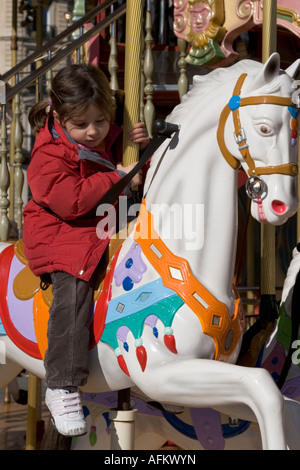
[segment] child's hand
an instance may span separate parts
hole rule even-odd
[[[132,188],[141,184],[142,184],[142,170],[139,171],[139,172],[135,174],[131,181],[131,188]],[[117,169],[126,173],[126,174],[128,173],[136,166],[137,162],[124,167],[122,164],[117,164]]]
[[[140,149],[142,150],[149,144],[150,140],[145,123],[143,122],[139,122],[133,126],[133,130],[129,133],[129,137],[132,142],[139,144]]]

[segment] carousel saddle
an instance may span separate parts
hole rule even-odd
[[[0,276],[1,280],[0,287],[0,333],[8,335],[19,348],[28,354],[39,359],[43,359],[47,346],[47,327],[50,307],[53,299],[51,284],[45,289],[41,289],[41,278],[33,274],[28,265],[28,261],[24,251],[24,244],[22,239],[15,243],[11,244],[0,253]],[[125,238],[124,235],[118,234],[111,241],[98,267],[97,274],[97,280],[94,291],[95,306],[90,325],[90,349],[94,347],[100,339],[103,331],[107,310],[107,304],[105,300],[109,292],[109,287],[117,258],[118,253]]]
[[[46,286],[42,278],[33,274],[28,265],[28,261],[24,251],[24,241],[21,239],[14,244],[14,253],[18,260],[24,265],[24,269],[19,272],[14,279],[13,286],[14,295],[21,300],[27,300],[34,297],[40,290],[44,301],[49,308],[51,306],[53,298],[51,285],[49,282]],[[97,301],[102,290],[104,278],[108,268],[110,267],[110,261],[113,257],[113,256],[124,240],[121,235],[112,239],[101,260],[97,269],[97,274],[94,292],[94,301]]]

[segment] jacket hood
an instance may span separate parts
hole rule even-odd
[[[79,144],[73,139],[69,135],[66,130],[62,128],[58,122],[54,119],[53,115],[48,115],[45,127],[40,130],[36,138],[32,153],[32,157],[36,150],[41,147],[50,143],[62,144],[67,146],[71,150],[73,155],[77,155],[77,159],[80,160],[84,159],[93,161],[101,164],[111,170],[115,170],[116,168],[112,150],[113,145],[116,143],[122,133],[121,128],[114,124],[111,124],[106,140],[106,150],[98,149],[92,149],[84,147]]]

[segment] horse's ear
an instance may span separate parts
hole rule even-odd
[[[300,77],[300,59],[297,59],[294,63],[289,66],[285,71],[287,74],[295,80],[298,80]]]
[[[252,79],[247,88],[247,92],[255,91],[256,90],[273,81],[273,79],[279,75],[280,69],[280,57],[278,53],[273,53],[268,59],[256,76]]]

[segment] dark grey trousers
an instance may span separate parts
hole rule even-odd
[[[45,355],[44,363],[46,371],[45,382],[47,387],[52,388],[60,388],[68,386],[81,386],[86,383],[88,375],[88,363],[89,329],[90,315],[93,303],[94,280],[87,282],[72,276],[67,273],[58,271],[51,274],[53,298],[52,305],[49,310],[49,318],[47,334],[48,342],[48,348]]]

